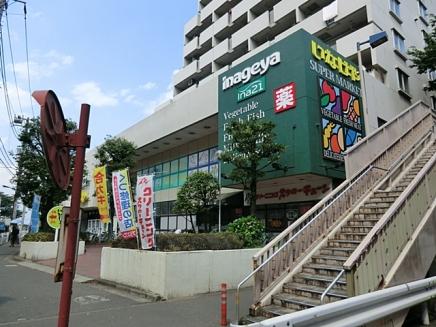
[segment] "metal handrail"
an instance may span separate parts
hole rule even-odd
[[[363,254],[366,253],[366,249],[370,246],[371,242],[376,235],[380,232],[393,216],[401,205],[404,203],[409,196],[421,182],[425,176],[429,171],[436,163],[436,156],[434,155],[426,164],[422,169],[407,187],[400,196],[384,214],[373,228],[366,236],[344,264],[343,267],[347,270],[351,270]]]
[[[332,282],[322,294],[320,300],[320,304],[324,304],[324,299],[325,297],[331,289],[338,281],[345,272],[345,271],[346,270],[342,269],[335,279]]]
[[[270,261],[284,248],[290,243],[315,221],[315,220],[337,200],[350,188],[370,171],[373,167],[371,164],[367,169],[362,172],[363,173],[351,183],[335,198],[325,207],[318,213],[301,229],[289,239],[276,251],[268,258],[263,262],[254,270],[238,284],[236,292],[236,306],[237,320],[239,321],[240,318],[239,313],[239,297],[240,287],[244,284],[256,273],[262,268]]]

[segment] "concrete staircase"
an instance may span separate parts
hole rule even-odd
[[[392,188],[385,190],[375,190],[369,198],[350,216],[348,220],[334,236],[328,239],[327,243],[316,254],[311,257],[311,261],[303,265],[302,270],[293,277],[292,281],[284,284],[281,292],[272,296],[270,305],[263,306],[259,312],[261,316],[255,317],[246,317],[244,322],[249,323],[276,316],[286,314],[320,305],[321,296],[343,268],[344,263],[368,233],[429,160],[436,152],[436,144],[431,144],[418,158],[394,183]],[[325,299],[325,303],[341,300],[347,298],[347,288],[346,281],[343,276],[329,292]]]

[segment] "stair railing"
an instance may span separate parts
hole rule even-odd
[[[409,114],[402,114],[397,117],[407,117],[407,125],[399,119],[397,125],[405,128],[397,132],[393,141],[386,142],[378,135],[384,135],[392,139],[392,133],[380,133],[375,132],[370,135],[371,142],[366,138],[358,143],[369,149],[370,142],[377,143],[377,155],[367,166],[360,169],[353,177],[346,180],[263,248],[253,258],[253,272],[238,284],[236,297],[237,316],[239,320],[239,288],[254,276],[254,287],[253,302],[256,306],[295,266],[303,260],[305,255],[310,252],[338,220],[342,219],[349,210],[370,191],[372,187],[386,175],[386,171],[401,157],[405,150],[409,149],[427,134],[433,127],[433,121],[427,106],[420,102],[408,109],[414,113]],[[385,150],[380,150],[379,143],[386,146]],[[356,146],[352,149],[354,153],[360,152]],[[423,108],[428,111],[423,115]],[[374,152],[370,156],[374,158]]]
[[[320,303],[321,305],[324,304],[325,297],[327,296],[330,291],[339,280],[345,272],[345,271],[343,268],[338,274],[334,280],[333,280],[322,294],[320,299]]]
[[[343,266],[347,273],[347,285],[352,289],[352,293],[356,295],[375,290],[382,284],[384,284],[384,278],[389,272],[395,262],[421,220],[430,207],[435,205],[436,191],[436,154],[430,159],[388,210],[380,219],[374,227],[362,241]],[[395,240],[395,246],[389,246],[386,242],[384,235],[388,235]]]
[[[238,322],[240,318],[239,311],[239,295],[241,286],[247,282],[250,278],[255,277],[254,298],[254,303],[258,302],[265,292],[269,291],[276,283],[284,272],[288,271],[290,266],[295,265],[303,256],[303,254],[310,250],[316,242],[323,237],[327,230],[331,228],[339,218],[347,211],[350,206],[361,198],[370,190],[372,185],[379,179],[381,174],[379,169],[369,166],[354,178],[350,180],[345,181],[328,196],[322,200],[276,238],[260,251],[253,257],[254,265],[254,270],[238,284],[236,292],[236,310]],[[276,250],[271,254],[267,248]]]

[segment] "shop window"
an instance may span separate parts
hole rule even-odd
[[[189,168],[196,168],[198,165],[198,153],[193,154],[189,155],[188,169]]]
[[[209,167],[207,166],[205,166],[198,169],[199,172],[204,172],[208,173]]]
[[[199,170],[197,169],[192,169],[188,171],[188,176],[190,176]]]
[[[177,173],[175,174],[171,174],[170,177],[170,186],[168,187],[173,188],[174,188],[178,186],[178,175]]]
[[[154,190],[157,191],[161,190],[162,188],[162,177],[155,177],[154,184]]]
[[[179,159],[179,170],[182,171],[187,169],[188,167],[188,157],[186,156]]]
[[[182,186],[185,182],[187,179],[187,171],[182,171],[184,172],[179,172],[178,176],[178,180],[179,186]]]
[[[176,160],[171,161],[171,165],[170,170],[171,173],[177,173],[179,169],[178,164],[179,164],[179,160],[176,159]]]
[[[211,147],[209,154],[210,162],[213,163],[217,162],[218,161],[217,154],[218,148],[216,147],[212,148]]]
[[[201,166],[208,165],[209,161],[209,152],[210,151],[207,150],[199,152],[198,157],[198,165]]]
[[[162,189],[168,189],[170,186],[170,176],[163,176],[162,179]]]
[[[214,164],[210,166],[210,172],[212,175],[213,176],[218,179],[218,164]]]
[[[164,175],[169,174],[170,172],[170,162],[166,162],[163,164],[162,173]]]
[[[163,173],[162,172],[162,164],[157,164],[159,165],[154,166],[154,173],[159,174]]]

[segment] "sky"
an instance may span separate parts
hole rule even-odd
[[[169,0],[165,1],[145,0],[116,1],[112,0],[27,0],[27,37],[31,91],[53,89],[59,98],[65,117],[79,122],[80,103],[90,103],[91,109],[88,135],[91,134],[91,148],[99,146],[107,135],[114,136],[152,113],[156,106],[172,98],[172,77],[183,65],[184,26],[197,12],[197,0]],[[7,19],[4,12],[2,19],[3,48],[8,92],[14,114],[27,117],[38,116],[40,107],[30,96],[26,52],[26,43],[23,4],[9,0]],[[4,94],[4,87],[0,82],[0,137],[7,151],[15,152],[18,144],[10,126]],[[11,175],[0,162],[0,192],[11,193],[1,185],[14,186],[10,183]]]

